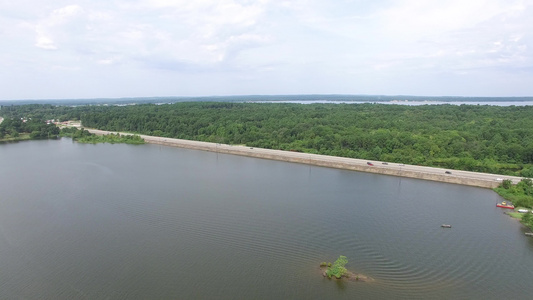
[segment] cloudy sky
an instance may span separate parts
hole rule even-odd
[[[69,0],[0,0],[0,100],[120,97],[276,94],[356,94],[453,96],[533,96],[533,0],[293,0]]]

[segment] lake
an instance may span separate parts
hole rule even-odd
[[[275,299],[514,299],[529,298],[533,292],[533,238],[524,237],[524,227],[494,206],[501,198],[491,190],[434,182],[363,173],[154,145],[80,144],[64,138],[60,140],[30,141],[0,145],[0,299]],[[372,277],[374,282],[343,282],[322,277],[319,267],[321,261],[335,261],[340,254],[348,257],[347,269]],[[442,223],[453,224],[451,229],[440,228]]]

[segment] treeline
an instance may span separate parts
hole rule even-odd
[[[14,119],[19,119],[23,118],[44,121],[53,119],[57,121],[80,120],[81,113],[92,106],[81,106],[77,107],[69,106],[57,106],[49,104],[28,104],[26,105],[21,105],[1,106],[0,115],[7,119],[11,118]]]
[[[84,126],[105,130],[131,132],[150,135],[231,144],[244,144],[249,146],[306,152],[356,158],[484,172],[533,177],[533,106],[511,106],[507,107],[468,105],[432,105],[418,106],[363,104],[314,104],[187,102],[163,105],[150,104],[126,106],[91,106],[69,107],[42,106],[20,107],[25,115],[44,116],[65,119],[80,119]],[[2,113],[13,116],[19,114],[19,107],[13,106]]]

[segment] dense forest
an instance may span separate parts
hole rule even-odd
[[[324,154],[330,155],[484,172],[533,177],[533,107],[529,106],[432,105],[416,106],[374,104],[310,104],[262,103],[189,102],[161,105],[149,104],[122,106],[80,106],[76,107],[45,105],[4,106],[0,112],[5,118],[29,118],[38,119],[81,120],[85,127],[177,138],[231,144],[244,144],[249,146]]]

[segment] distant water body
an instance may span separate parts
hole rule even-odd
[[[514,105],[518,106],[533,105],[533,97],[470,97],[420,96],[398,95],[394,96],[386,95],[303,95],[249,95],[227,96],[185,97],[158,97],[136,98],[108,98],[86,99],[63,99],[59,100],[55,99],[41,100],[4,100],[0,101],[0,105],[46,104],[61,105],[102,105],[106,104],[111,105],[127,105],[147,103],[160,104],[183,102],[235,102],[240,103],[244,102],[287,103],[353,103],[374,103],[408,105],[427,105],[448,104],[459,105],[463,104],[476,105],[484,105],[507,106]]]
[[[285,101],[248,101],[250,102],[273,103],[286,103],[309,104],[314,104],[318,103],[327,104],[354,104],[373,103],[377,104],[398,105],[416,106],[425,105],[479,105],[502,106],[533,106],[533,101],[420,101],[404,100],[382,101],[342,101],[320,100],[303,100],[299,101],[297,100]]]
[[[30,141],[0,145],[0,299],[529,299],[533,293],[533,238],[525,237],[523,227],[494,204],[502,199],[491,190],[448,184],[349,171],[154,145],[96,144],[80,144],[64,138],[60,140]],[[333,261],[340,255],[348,256],[347,268],[374,278],[373,282],[346,282],[326,279],[320,274],[319,264],[323,261]],[[442,223],[453,224],[451,229],[440,228]]]

